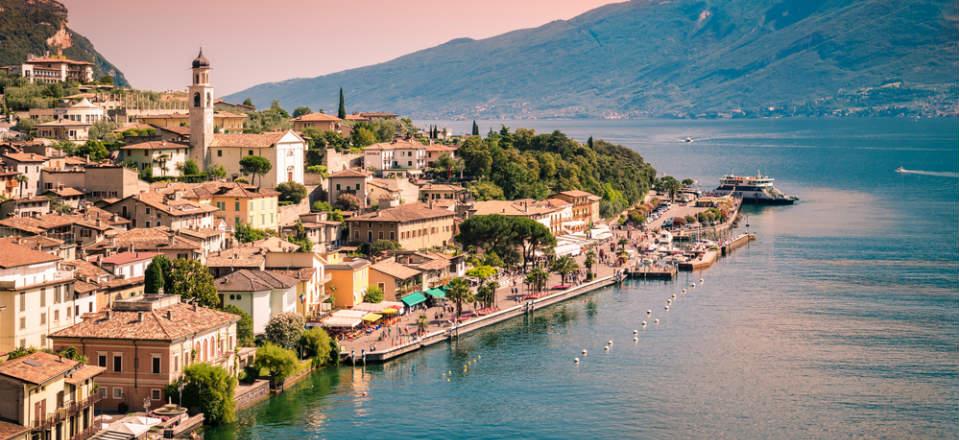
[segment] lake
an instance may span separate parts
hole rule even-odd
[[[237,425],[208,430],[207,438],[276,439],[301,438],[598,438],[742,438],[957,437],[959,433],[959,182],[959,121],[955,120],[894,120],[585,121],[479,121],[483,133],[502,124],[546,131],[561,130],[582,141],[589,136],[629,146],[639,152],[662,173],[693,178],[709,189],[726,173],[771,175],[784,192],[800,196],[801,203],[786,207],[746,208],[749,226],[760,238],[702,274],[705,283],[664,311],[664,301],[683,284],[630,282],[472,334],[451,345],[439,345],[384,365],[324,370],[281,396],[241,413]],[[641,331],[638,344],[631,337],[648,308],[662,321]],[[472,121],[424,121],[466,132]],[[895,173],[898,166],[938,175]],[[571,361],[584,348],[591,352],[578,366]],[[604,354],[602,346],[612,338],[613,349]],[[682,282],[700,278],[683,274]]]

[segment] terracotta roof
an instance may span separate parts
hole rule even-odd
[[[205,239],[215,237],[221,235],[222,233],[219,229],[215,228],[211,228],[193,229],[186,228],[177,230],[177,233],[200,239]]]
[[[36,126],[43,127],[70,126],[88,126],[93,124],[88,122],[76,121],[65,119],[60,119],[41,123]]]
[[[577,190],[567,190],[569,191],[564,191],[557,193],[560,195],[564,195],[570,197],[598,197],[591,193],[585,191]]]
[[[319,112],[315,112],[302,115],[292,120],[295,122],[337,122],[342,120],[338,117]]]
[[[237,271],[216,279],[215,283],[218,291],[241,292],[251,292],[275,289],[283,289],[290,288],[296,285],[297,280],[291,277],[275,271],[269,271],[242,269]]]
[[[128,145],[127,145],[120,148],[120,150],[147,150],[170,149],[188,149],[190,145],[179,143],[160,141],[151,141]]]
[[[118,265],[127,264],[138,261],[151,260],[155,257],[162,254],[155,252],[122,252],[101,259],[100,264],[107,264]]]
[[[392,142],[388,142],[373,144],[363,148],[363,151],[377,151],[401,149],[426,149],[425,145],[415,141],[410,141],[400,139],[402,140],[395,140]]]
[[[34,384],[43,384],[66,373],[78,365],[78,362],[56,355],[42,352],[37,352],[4,362],[0,364],[0,375],[7,376],[22,381]]]
[[[19,237],[9,237],[14,243],[26,246],[32,249],[36,249],[41,250],[45,248],[50,248],[52,247],[57,248],[63,245],[64,241],[42,235],[33,235],[35,236]]]
[[[6,269],[36,264],[60,261],[60,257],[44,252],[35,250],[23,245],[17,244],[10,238],[0,239],[0,268]]]
[[[345,119],[349,121],[369,121],[369,118],[355,114],[349,114],[347,115],[346,115]]]
[[[428,183],[418,188],[422,191],[451,191],[456,192],[465,191],[465,188],[457,185],[447,184]]]
[[[293,278],[300,281],[310,281],[317,270],[313,268],[299,268],[297,269],[268,269],[269,272],[277,273],[283,275]]]
[[[371,174],[362,170],[345,169],[330,174],[328,178],[345,177],[366,177]]]
[[[442,144],[433,144],[426,146],[426,150],[432,152],[454,152],[458,149],[455,147]]]
[[[32,429],[28,427],[8,422],[0,420],[0,440],[5,440],[17,438],[21,438],[19,437]]]
[[[445,210],[431,208],[422,203],[414,203],[392,208],[384,209],[370,213],[356,216],[345,221],[350,222],[361,221],[388,222],[405,222],[455,216],[452,212]]]
[[[56,57],[52,56],[46,56],[42,57],[28,57],[25,63],[27,64],[38,63],[58,63],[78,65],[92,65],[93,63],[85,61],[77,60],[73,60],[65,57],[61,58]]]
[[[547,203],[529,199],[511,201],[497,200],[482,201],[474,202],[475,215],[489,215],[520,216],[527,217],[547,214],[555,211],[559,208],[552,207]]]
[[[48,160],[45,156],[33,153],[7,153],[2,155],[4,158],[8,158],[20,162],[42,162]]]
[[[174,235],[167,227],[155,227],[151,228],[137,228],[119,231],[112,237],[86,247],[87,250],[94,251],[109,249],[135,249],[143,251],[150,250],[200,250],[200,245],[193,241]]]
[[[205,264],[207,267],[216,268],[227,268],[231,267],[240,268],[248,268],[263,269],[265,262],[265,257],[261,255],[252,255],[244,256],[236,254],[232,254],[230,255],[212,255],[207,257]]]
[[[83,365],[68,376],[65,380],[68,383],[76,385],[81,384],[86,380],[94,377],[105,371],[106,369],[102,367],[91,365]]]
[[[64,261],[63,265],[74,268],[76,279],[92,282],[97,282],[101,279],[111,278],[112,274],[93,263],[89,261],[77,259],[77,260]]]
[[[218,211],[216,207],[208,205],[202,205],[192,201],[183,199],[169,199],[163,194],[152,192],[144,192],[130,197],[140,202],[171,216],[183,216],[203,214]]]
[[[198,306],[195,311],[193,305],[180,303],[144,312],[115,310],[84,315],[84,321],[50,335],[51,338],[67,338],[71,337],[86,338],[149,340],[174,341],[199,332],[203,332],[229,325],[239,320],[239,316],[212,309]],[[143,319],[138,321],[138,313],[143,313]]]
[[[85,193],[72,187],[63,187],[65,188],[52,189],[48,190],[45,194],[50,193],[54,194],[60,197],[79,197],[84,195]]]
[[[269,148],[278,142],[287,132],[269,132],[271,133],[251,134],[214,134],[214,138],[210,147],[228,147],[251,148]]]
[[[189,127],[174,126],[172,127],[164,127],[159,125],[153,124],[148,124],[151,126],[159,130],[166,131],[182,136],[190,137],[189,136],[191,132]]]
[[[392,260],[384,260],[371,265],[370,268],[379,272],[382,272],[395,278],[403,280],[411,278],[421,273],[420,271],[409,267]]]

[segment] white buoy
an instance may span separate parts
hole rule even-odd
[[[686,294],[687,292],[687,291],[684,287],[681,292],[682,294]]]
[[[671,296],[672,299],[676,299],[677,297],[677,296],[674,292]]]
[[[634,329],[633,332],[634,335],[638,334],[639,332],[638,330]]]
[[[665,311],[669,312],[668,311],[670,310],[670,306],[668,305],[665,306]]]
[[[642,321],[641,326],[645,328],[647,325],[647,321],[643,320],[645,321]]]
[[[588,356],[588,351],[585,349],[583,349],[581,353],[584,357]]]
[[[667,299],[666,304],[669,305],[672,303],[672,299]]]
[[[608,346],[604,346],[604,351],[609,351],[610,347]]]
[[[607,344],[607,345],[611,345],[609,346],[613,345],[613,340],[609,340]]]
[[[701,286],[704,282],[704,279],[702,278],[700,278],[699,283]]]
[[[690,283],[689,287],[691,288],[695,288],[696,286],[696,284],[694,283]]]
[[[639,340],[639,338],[638,337],[634,337],[633,340],[634,342],[638,342]]]
[[[658,325],[660,322],[660,320],[659,319],[655,319],[654,323]]]
[[[651,308],[650,310],[649,308],[646,312],[646,315],[649,316],[652,314]]]
[[[580,359],[577,357],[574,358],[574,363],[578,364],[579,362],[580,364]]]

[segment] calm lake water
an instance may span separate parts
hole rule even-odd
[[[704,273],[705,285],[680,298],[668,313],[663,310],[664,300],[682,284],[640,283],[605,289],[565,304],[473,334],[452,345],[440,345],[379,367],[326,369],[278,398],[241,413],[239,424],[206,432],[213,439],[368,438],[679,438],[793,438],[904,437],[953,438],[959,436],[959,180],[959,123],[955,120],[919,121],[889,120],[766,120],[758,121],[513,121],[508,126],[564,131],[578,139],[595,136],[635,148],[660,171],[680,177],[692,177],[711,187],[723,173],[764,173],[775,177],[779,188],[802,199],[800,205],[747,210],[750,228],[760,239]],[[631,338],[647,308],[663,321],[641,332],[638,344]],[[947,173],[939,176],[896,174],[897,167]],[[463,133],[471,122],[440,122]],[[591,352],[578,366],[571,361],[584,348]],[[609,338],[616,342],[608,354],[601,349]],[[501,123],[480,123],[482,132]],[[697,140],[689,144],[678,141],[688,135]]]

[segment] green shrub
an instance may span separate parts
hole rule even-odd
[[[195,363],[185,369],[183,379],[185,383],[183,390],[182,404],[189,409],[191,413],[203,412],[205,419],[205,424],[216,425],[231,423],[236,420],[234,397],[236,379],[224,368],[204,363]]]

